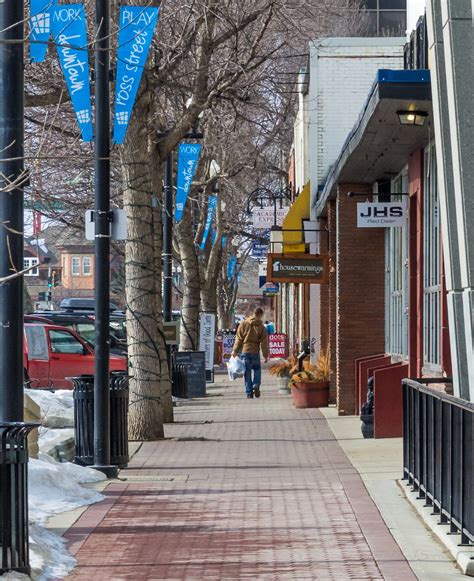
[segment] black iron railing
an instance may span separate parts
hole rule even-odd
[[[426,384],[447,383],[447,379],[433,379],[403,380],[404,436],[404,477],[427,505],[432,507],[433,513],[439,515],[439,524],[450,525],[450,533],[460,533],[462,546],[474,542],[474,404],[429,388]]]

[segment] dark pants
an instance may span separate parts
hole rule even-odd
[[[245,388],[247,395],[253,394],[254,387],[260,387],[261,381],[261,370],[260,355],[257,353],[243,353],[241,357],[245,363]]]

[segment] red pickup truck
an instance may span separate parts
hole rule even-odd
[[[86,374],[93,374],[94,366],[94,355],[93,348],[76,333],[69,329],[59,325],[39,324],[24,324],[25,341],[24,346],[24,361],[25,379],[32,388],[47,388],[72,389],[72,384],[68,377]],[[127,371],[127,357],[115,355],[110,355],[110,371]]]

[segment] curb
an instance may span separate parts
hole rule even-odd
[[[460,539],[460,534],[448,534],[446,526],[438,524],[439,515],[432,514],[432,507],[425,507],[423,499],[417,499],[417,492],[413,492],[407,484],[401,480],[397,480],[397,484],[425,524],[433,533],[451,554],[464,575],[474,577],[474,545],[472,548],[462,547],[459,545]]]

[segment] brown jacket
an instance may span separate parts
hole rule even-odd
[[[257,319],[255,316],[251,316],[243,321],[238,327],[233,351],[236,353],[252,353],[259,354],[261,348],[264,358],[268,358],[269,351],[267,333],[264,325],[261,319]]]

